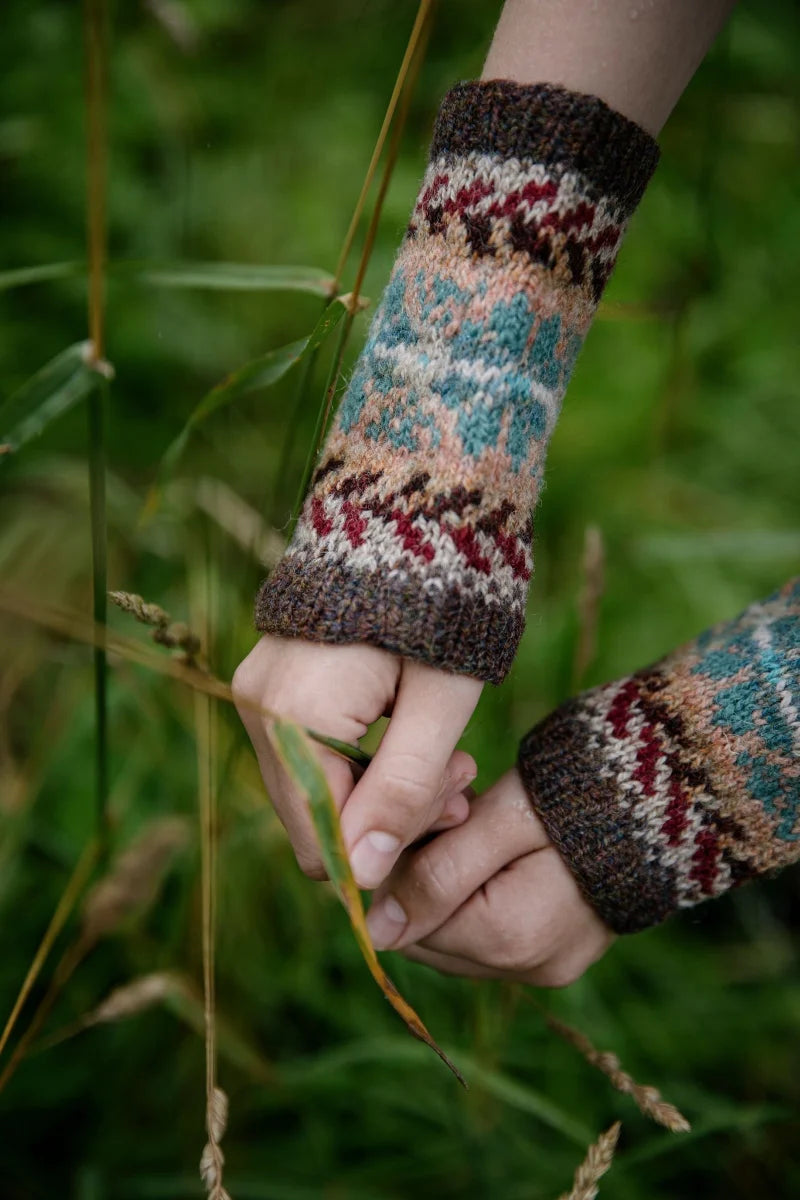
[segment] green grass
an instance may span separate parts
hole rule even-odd
[[[551,1199],[565,1188],[588,1140],[621,1116],[623,1140],[604,1193],[622,1200],[700,1195],[713,1200],[796,1196],[799,1186],[796,1054],[800,1021],[796,870],[616,946],[585,979],[546,1001],[687,1113],[695,1132],[679,1139],[655,1128],[551,1032],[523,998],[500,987],[442,978],[389,954],[388,972],[473,1085],[466,1095],[428,1049],[412,1041],[370,980],[335,896],[299,875],[235,719],[222,713],[218,762],[229,765],[220,799],[218,979],[220,1083],[231,1097],[225,1182],[235,1200],[456,1198]],[[553,445],[537,526],[537,565],[527,633],[511,679],[486,693],[464,739],[486,784],[512,761],[518,735],[568,693],[576,641],[580,558],[587,524],[603,529],[609,570],[590,685],[640,665],[763,594],[796,570],[800,543],[800,352],[798,338],[800,207],[796,169],[800,100],[796,76],[800,21],[790,4],[746,2],[665,129],[662,166],[634,223],[609,293],[608,318],[597,322],[581,359]],[[412,9],[388,2],[200,3],[184,8],[197,28],[197,50],[182,51],[146,7],[116,7],[111,66],[109,229],[112,261],[334,266],[409,31]],[[106,355],[117,369],[106,437],[109,586],[139,593],[186,621],[192,566],[211,544],[217,597],[216,671],[227,676],[252,643],[252,597],[262,571],[243,538],[217,526],[197,502],[202,480],[221,481],[267,520],[288,522],[336,338],[322,346],[275,514],[269,513],[298,372],[208,414],[185,448],[155,516],[141,520],[160,460],[206,394],[233,371],[309,335],[320,315],[320,294],[179,287],[110,271]],[[204,1139],[204,1052],[191,1015],[172,1004],[87,1032],[26,1060],[0,1099],[4,1200],[199,1197],[196,1165]],[[0,989],[3,1020],[93,823],[93,706],[91,650],[0,615],[0,897],[5,933]],[[0,81],[3,272],[85,258],[82,49],[78,12],[53,0],[8,0]],[[92,592],[85,413],[78,403],[0,467],[0,587],[88,614]],[[109,805],[114,845],[123,846],[156,814],[197,812],[193,699],[181,685],[125,661],[112,661],[109,697]],[[48,1033],[88,1012],[116,986],[147,971],[175,969],[201,981],[199,848],[194,844],[177,859],[154,907],[87,957],[58,1002]],[[374,302],[384,283],[420,177],[433,111],[449,84],[477,73],[498,5],[442,0],[363,290]],[[85,335],[85,279],[65,269],[0,292],[0,396],[10,396],[42,366]],[[369,314],[357,318],[344,369],[349,371]],[[110,613],[112,627],[130,634],[124,615]]]

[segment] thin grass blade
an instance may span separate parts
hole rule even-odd
[[[66,261],[12,269],[0,272],[0,291],[10,290],[15,288],[58,279],[79,276],[86,273],[86,264],[79,261]]]
[[[115,273],[133,276],[137,282],[161,287],[232,291],[299,291],[328,298],[332,292],[333,278],[328,272],[312,267],[296,266],[264,266],[257,264],[202,262],[174,262],[160,264],[139,263],[117,264]]]
[[[329,273],[317,268],[300,266],[263,266],[258,264],[201,262],[119,262],[107,264],[107,272],[115,277],[141,284],[171,288],[228,291],[296,291],[328,298],[334,289],[334,279]],[[87,263],[75,260],[12,269],[0,272],[0,291],[87,274]]]
[[[402,1018],[413,1035],[426,1044],[436,1053],[466,1088],[466,1083],[460,1072],[434,1040],[415,1011],[400,994],[379,963],[367,929],[360,893],[353,878],[342,837],[337,810],[323,771],[307,737],[298,725],[286,720],[276,718],[270,730],[276,749],[290,776],[307,798],[326,870],[348,914],[356,941],[369,970],[387,1000]]]
[[[147,508],[150,512],[160,499],[159,492],[175,469],[194,430],[213,414],[245,395],[268,388],[285,376],[290,370],[318,349],[345,313],[345,304],[337,298],[328,305],[311,333],[306,337],[271,351],[249,362],[229,375],[208,392],[197,405],[184,427],[165,452],[159,467],[156,488],[148,500]]]
[[[98,373],[89,360],[89,343],[83,342],[74,344],[55,357],[25,383],[0,406],[0,444],[4,456],[16,452],[44,431],[53,421],[67,412],[87,396],[98,381]]]

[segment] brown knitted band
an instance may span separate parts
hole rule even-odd
[[[629,217],[637,206],[660,158],[658,144],[643,128],[612,109],[597,97],[576,93],[552,84],[526,85],[504,80],[465,82],[451,89],[436,120],[431,151],[432,161],[443,155],[461,157],[474,153],[546,163],[552,174],[554,167],[579,173],[586,178],[590,195],[603,194],[620,204],[623,218]]]
[[[573,701],[553,713],[522,740],[517,764],[522,780],[551,840],[568,865],[586,899],[611,929],[618,933],[633,933],[663,921],[674,909],[674,890],[668,866],[646,861],[635,836],[634,822],[626,820],[616,778],[604,778],[602,756],[593,748],[579,719],[580,705]]]
[[[342,563],[318,566],[311,561],[296,565],[286,558],[277,568],[256,601],[256,627],[283,634],[313,635],[313,640],[332,643],[363,642],[449,670],[457,663],[460,672],[500,683],[509,669],[523,630],[523,614],[486,601],[480,594],[470,594],[447,588],[444,578],[435,590],[430,584],[438,581],[433,573],[427,574],[428,590],[424,590],[417,576],[394,578],[376,573],[367,581]],[[465,637],[465,630],[480,630],[480,638]]]

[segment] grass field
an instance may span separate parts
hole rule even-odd
[[[225,1183],[234,1200],[402,1200],[408,1197],[556,1200],[594,1137],[621,1118],[621,1145],[601,1194],[621,1200],[793,1198],[800,1190],[798,888],[797,870],[619,944],[577,985],[536,998],[680,1107],[694,1128],[681,1136],[657,1128],[549,1028],[526,990],[446,979],[387,954],[387,969],[471,1082],[468,1094],[405,1030],[370,980],[333,892],[302,877],[266,800],[247,743],[230,709],[220,705],[217,989],[220,1082],[231,1099]],[[225,679],[252,643],[252,595],[290,515],[335,338],[324,344],[302,412],[294,411],[299,372],[236,399],[199,425],[153,506],[158,463],[208,389],[248,361],[309,334],[322,309],[318,294],[245,288],[246,272],[231,273],[226,288],[176,286],[174,263],[299,264],[332,273],[415,14],[410,2],[151,2],[112,10],[106,357],[116,369],[108,393],[108,581],[195,625],[211,599],[210,666]],[[573,688],[586,527],[601,530],[607,563],[594,658],[578,682],[591,685],[642,665],[714,621],[730,616],[796,572],[800,554],[800,175],[800,12],[784,0],[743,3],[662,134],[663,161],[632,227],[602,310],[581,357],[550,452],[547,487],[538,513],[536,573],[524,643],[509,681],[486,692],[462,743],[477,759],[483,786],[513,761],[518,737]],[[181,1200],[204,1194],[195,1169],[205,1137],[196,700],[184,685],[113,652],[109,668],[109,807],[114,855],[160,817],[183,817],[152,898],[86,954],[58,995],[44,1028],[0,1096],[2,1200]],[[86,643],[36,624],[47,605],[89,617],[93,610],[86,404],[77,404],[18,452],[0,457],[0,594],[24,599],[23,616],[0,612],[0,884],[4,953],[0,962],[0,1018],[4,1023],[41,936],[95,827],[93,662]],[[78,6],[53,0],[6,0],[0,76],[0,402],[86,331],[86,272],[81,265],[17,287],[2,272],[86,260],[83,34]],[[455,80],[477,74],[500,4],[440,0],[363,289],[374,303],[386,279],[413,200],[438,99]],[[167,973],[163,1000],[126,1019],[75,1029],[113,989],[152,972]],[[58,938],[2,1063],[80,931],[75,915]],[[111,629],[146,646],[148,632],[115,609]],[[350,371],[370,312],[358,317],[345,364]]]

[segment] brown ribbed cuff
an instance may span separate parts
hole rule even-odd
[[[611,108],[598,97],[573,92],[551,84],[525,85],[503,79],[460,83],[448,93],[439,112],[434,131],[431,156],[465,156],[472,153],[495,154],[505,159],[513,157],[543,164],[546,168],[578,172],[589,188],[618,202],[626,219],[637,206],[656,167],[660,152],[656,140],[637,124]]]
[[[465,594],[441,581],[439,586],[426,586],[418,577],[384,573],[352,572],[342,565],[327,565],[289,555],[282,560],[263,584],[256,601],[255,624],[264,633],[337,644],[367,643],[438,668],[500,684],[510,668],[524,628],[524,615],[474,594]]]
[[[584,896],[605,923],[617,933],[632,933],[661,922],[674,912],[674,881],[670,869],[651,857],[646,859],[636,832],[636,818],[625,804],[613,777],[593,746],[580,715],[580,701],[573,701],[562,706],[532,730],[521,742],[517,766],[528,794],[551,839],[574,876]]]

